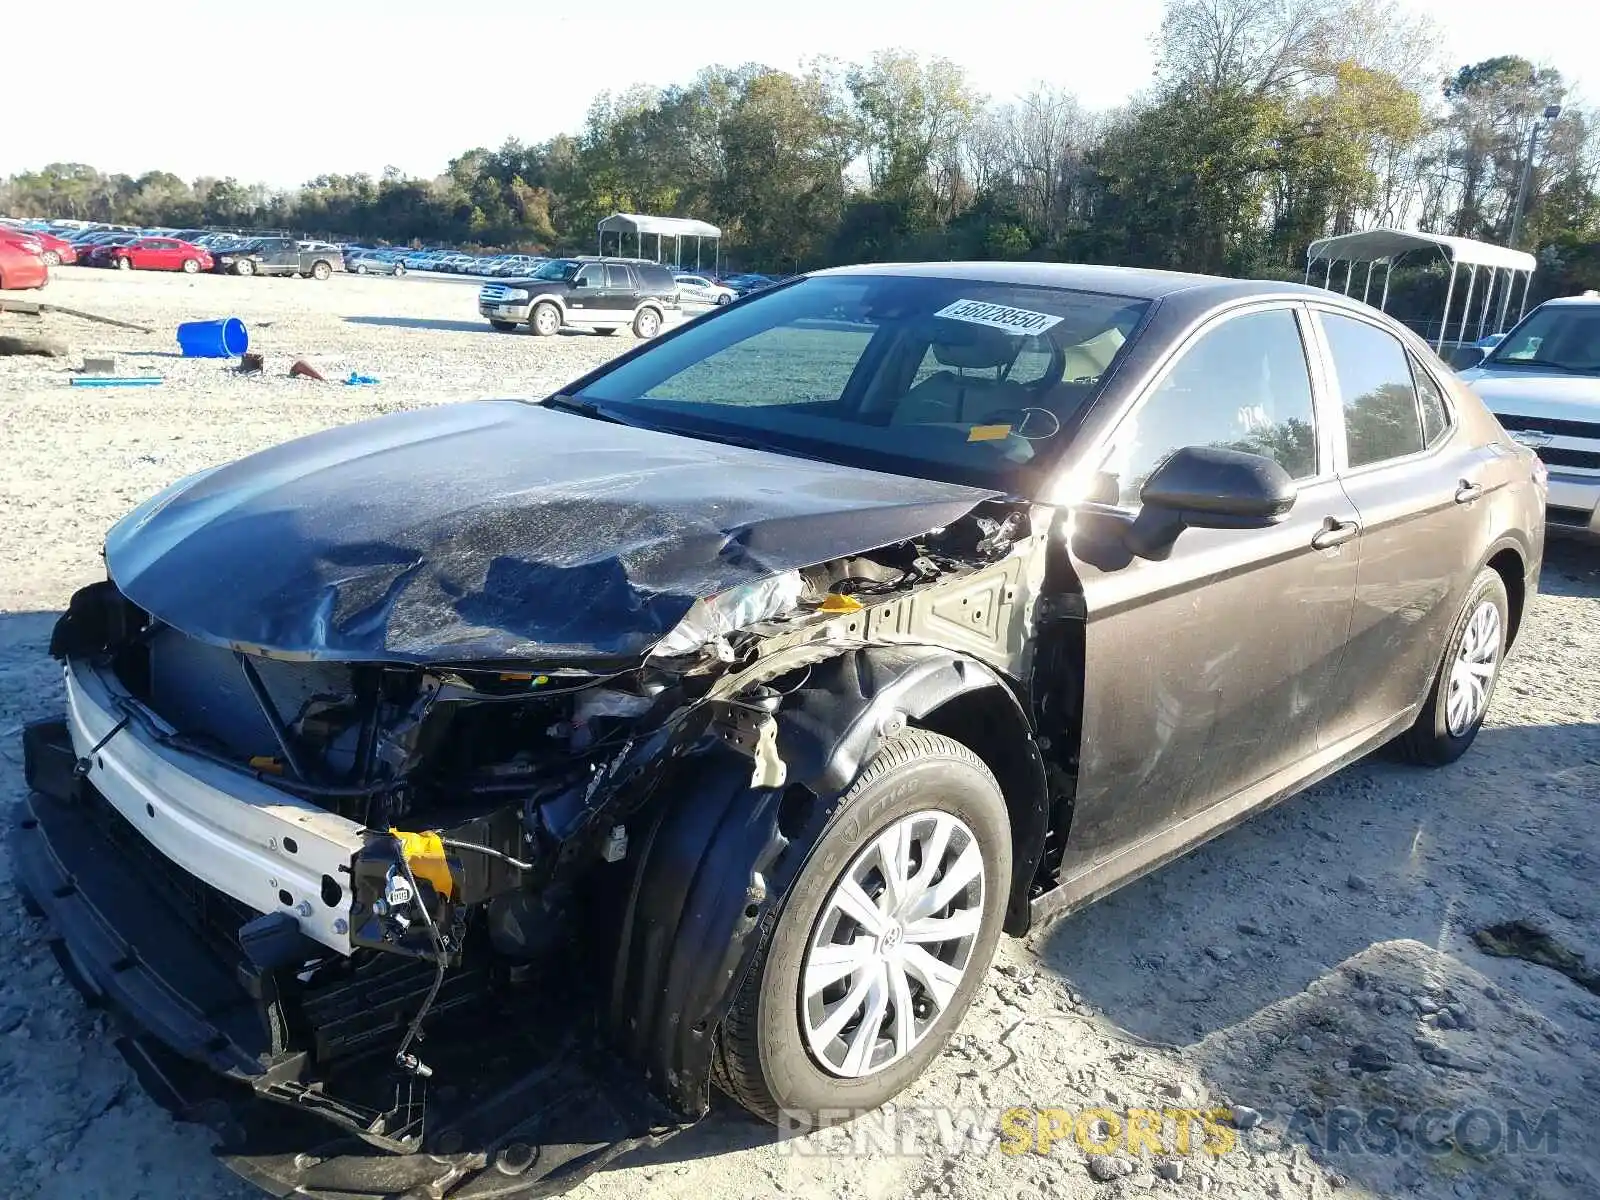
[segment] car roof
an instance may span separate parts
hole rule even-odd
[[[1209,291],[1217,301],[1253,295],[1303,294],[1324,299],[1345,298],[1322,288],[1276,280],[1244,280],[1143,268],[1039,262],[940,262],[875,264],[836,268],[814,273],[821,276],[860,275],[916,277],[1059,288],[1152,300],[1182,292]]]
[[[1581,295],[1558,297],[1552,298],[1541,303],[1538,307],[1548,307],[1587,306],[1600,305],[1600,292],[1587,292]]]

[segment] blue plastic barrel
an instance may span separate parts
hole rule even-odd
[[[240,319],[231,317],[222,320],[191,322],[178,325],[177,337],[183,357],[239,357],[247,351],[249,342],[247,329]]]

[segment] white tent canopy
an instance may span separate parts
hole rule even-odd
[[[1312,269],[1319,261],[1325,264],[1324,287],[1331,288],[1334,264],[1345,263],[1344,293],[1349,296],[1355,265],[1367,265],[1362,300],[1366,302],[1370,293],[1374,267],[1380,263],[1386,266],[1379,309],[1385,308],[1395,259],[1417,250],[1435,250],[1450,260],[1451,272],[1436,348],[1442,349],[1454,294],[1458,268],[1466,267],[1470,275],[1457,339],[1465,342],[1480,268],[1488,273],[1478,317],[1477,336],[1483,338],[1497,285],[1500,289],[1498,315],[1494,322],[1495,332],[1503,332],[1517,275],[1523,274],[1522,298],[1517,319],[1525,312],[1531,277],[1538,264],[1534,255],[1507,247],[1461,237],[1384,228],[1329,237],[1312,242],[1307,251],[1306,282],[1310,281]]]
[[[625,237],[630,234],[635,237],[638,257],[646,257],[644,237],[654,235],[656,242],[655,261],[662,261],[663,239],[674,239],[673,265],[681,265],[683,238],[695,238],[695,268],[699,270],[703,242],[710,239],[713,243],[714,266],[719,259],[720,229],[715,225],[699,220],[639,214],[616,213],[600,221],[597,230],[600,253],[604,254],[605,241],[608,234],[615,235],[619,255],[623,249]]]

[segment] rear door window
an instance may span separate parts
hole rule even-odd
[[[1408,356],[1417,390],[1425,444],[1430,447],[1436,443],[1448,432],[1450,425],[1450,414],[1442,389],[1432,376],[1414,356]]]
[[[1396,337],[1368,322],[1329,312],[1320,312],[1319,317],[1330,349],[1338,393],[1343,407],[1348,466],[1355,469],[1417,454],[1426,446],[1417,394],[1408,354]]]
[[[624,264],[609,264],[606,268],[608,287],[614,290],[631,292],[636,288],[629,267]]]

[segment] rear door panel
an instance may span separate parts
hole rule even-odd
[[[1351,467],[1344,411],[1336,396],[1336,458],[1343,488],[1360,516],[1359,564],[1349,646],[1344,665],[1329,690],[1329,717],[1321,741],[1327,745],[1414,710],[1425,697],[1438,666],[1445,641],[1482,550],[1489,543],[1490,506],[1463,491],[1464,485],[1489,486],[1494,473],[1493,452],[1476,444],[1457,423],[1435,446],[1411,455],[1362,467]],[[1319,315],[1319,352],[1330,366],[1330,379],[1337,384],[1337,365]]]

